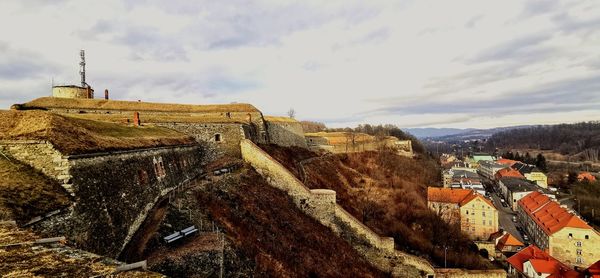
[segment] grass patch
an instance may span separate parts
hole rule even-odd
[[[0,111],[0,116],[3,120],[0,124],[0,140],[45,140],[51,142],[55,148],[65,154],[75,154],[90,153],[106,151],[188,144],[192,144],[196,141],[189,136],[167,128],[151,126],[136,127],[120,124],[89,120],[65,116],[43,111]]]
[[[62,187],[52,180],[49,179],[29,166],[13,161],[0,156],[0,219],[13,219],[20,222],[27,221],[31,218],[63,207],[70,203],[68,194]]]

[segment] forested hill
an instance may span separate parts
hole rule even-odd
[[[577,154],[581,155],[583,159],[588,160],[597,161],[600,148],[600,121],[594,121],[571,124],[564,124],[544,126],[534,126],[526,128],[515,129],[499,132],[492,135],[487,141],[488,148],[503,148],[522,149],[527,148],[532,149],[553,150],[562,154],[573,155]]]

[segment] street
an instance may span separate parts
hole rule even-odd
[[[520,225],[512,221],[512,217],[516,216],[516,212],[512,211],[511,206],[503,207],[499,196],[500,193],[495,192],[491,190],[494,186],[492,185],[492,181],[481,177],[482,181],[486,184],[486,191],[490,194],[492,202],[498,211],[499,228],[504,230],[511,234],[520,241],[525,244],[525,242],[520,232],[516,229],[516,225]]]

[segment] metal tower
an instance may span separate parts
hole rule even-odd
[[[85,87],[84,88],[88,87],[88,86],[85,80],[85,54],[84,50],[80,50],[80,54],[81,60],[79,64],[80,66],[81,83],[81,87]]]

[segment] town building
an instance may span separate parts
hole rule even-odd
[[[484,177],[488,179],[493,180],[496,173],[497,172],[502,169],[507,167],[506,166],[506,165],[498,163],[494,161],[489,161],[485,160],[479,162],[479,173]]]
[[[580,172],[577,177],[577,180],[581,182],[586,180],[589,182],[594,182],[596,181],[596,177],[589,172]]]
[[[536,246],[545,251],[550,255],[571,266],[586,267],[600,259],[600,234],[579,217],[545,195],[539,192],[532,192],[518,201],[517,213],[520,221]]]
[[[528,180],[535,182],[539,186],[544,188],[548,188],[548,179],[546,175],[540,170],[536,166],[527,164],[520,162],[515,163],[510,167],[518,171]]]
[[[474,168],[478,168],[479,163],[482,161],[494,161],[495,159],[492,155],[485,153],[476,153],[466,158],[465,161],[472,165]]]
[[[461,230],[475,240],[488,239],[490,235],[498,230],[498,214],[497,210],[491,202],[483,196],[473,190],[467,189],[439,188],[440,187],[428,187],[427,195],[428,201],[428,207],[437,213],[446,221],[452,223],[460,223]]]
[[[532,183],[531,181],[512,177],[504,177],[499,180],[498,183],[500,189],[505,199],[514,211],[517,209],[517,202],[522,198],[532,192],[537,191],[542,192],[543,189]],[[550,191],[546,191],[542,193],[549,195],[549,197],[554,198],[554,196]]]
[[[514,253],[519,251],[525,247],[525,245],[515,237],[511,234],[503,230],[502,234],[494,239],[496,250],[503,253]]]
[[[507,167],[496,172],[495,176],[495,180],[499,181],[501,179],[505,177],[511,177],[524,179],[525,177],[518,171],[509,167]]]
[[[509,269],[508,273],[509,277],[522,277],[539,278],[554,277],[561,278],[580,277],[579,273],[535,246],[530,245],[506,260],[509,265]]]
[[[496,162],[502,164],[506,165],[506,167],[510,167],[514,164],[518,162],[519,162],[519,161],[503,158],[499,158],[501,159],[496,160]]]

